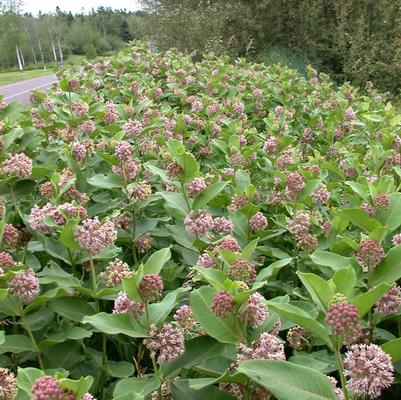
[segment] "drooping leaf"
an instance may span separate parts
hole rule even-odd
[[[82,323],[85,324],[86,323],[91,325],[95,328],[101,332],[112,335],[123,334],[135,338],[140,338],[147,337],[148,335],[145,329],[141,326],[139,324],[132,315],[126,314],[109,314],[102,312],[91,316],[87,316],[83,318]]]
[[[279,360],[248,360],[243,362],[238,366],[237,370],[251,378],[254,381],[268,389],[278,400],[287,400],[291,399],[306,400],[336,400],[338,398],[334,392],[329,379],[323,374],[314,369]]]
[[[268,301],[267,303],[269,307],[280,315],[287,318],[292,321],[303,327],[312,334],[324,341],[329,348],[332,348],[332,345],[330,337],[325,327],[317,321],[310,315],[302,309],[291,304],[284,303],[272,301]]]

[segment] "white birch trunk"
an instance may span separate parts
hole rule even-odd
[[[18,64],[20,71],[23,71],[23,67],[20,56],[18,48],[18,45],[16,45],[16,52],[18,63]]]

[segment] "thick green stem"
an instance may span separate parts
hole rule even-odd
[[[39,365],[42,370],[44,370],[44,366],[42,357],[40,349],[32,332],[28,322],[24,314],[23,316],[22,314],[21,319],[24,328],[27,332],[30,338],[35,352],[37,356]]]
[[[336,359],[339,371],[339,375],[342,389],[344,394],[344,400],[348,400],[350,399],[346,385],[346,382],[344,372],[344,366],[339,347],[336,343],[335,350]]]

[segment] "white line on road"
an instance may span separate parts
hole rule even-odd
[[[43,87],[51,85],[56,82],[56,80],[51,82],[50,82],[40,86],[35,87],[25,91],[15,94],[11,96],[6,97],[2,100],[7,100],[18,96],[22,94],[28,93],[35,90],[39,89]]]

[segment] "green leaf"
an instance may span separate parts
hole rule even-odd
[[[347,297],[350,297],[356,284],[356,275],[354,270],[351,265],[346,268],[343,268],[337,271],[334,275],[332,279],[336,287],[336,292],[341,293]]]
[[[390,355],[392,359],[392,363],[394,364],[400,360],[401,360],[401,338],[396,338],[398,339],[392,340],[382,345],[381,346],[381,347],[386,353]]]
[[[189,212],[189,211],[184,198],[180,193],[172,192],[159,192],[160,196],[164,199],[164,206],[167,212],[173,217],[180,220],[183,220]]]
[[[210,307],[213,297],[216,292],[213,288],[205,286],[192,292],[190,298],[190,305],[196,319],[207,333],[211,336],[223,343],[239,343],[242,339],[242,333],[240,328],[236,322],[234,316],[219,318],[211,311]]]
[[[398,228],[401,224],[401,193],[393,193],[389,195],[390,204],[388,208],[383,210],[380,210],[377,217],[383,225],[388,227],[388,232],[392,232]]]
[[[227,186],[228,182],[216,182],[208,187],[208,188],[199,194],[195,199],[191,208],[195,211],[199,210],[205,206],[222,192],[226,186]]]
[[[68,287],[66,288],[76,287],[80,286],[80,281],[72,275],[63,270],[60,266],[53,262],[54,263],[49,263],[49,266],[44,268],[38,275],[40,279],[40,284],[46,284],[55,283],[61,287]]]
[[[207,268],[201,267],[195,267],[195,269],[203,279],[207,282],[214,288],[217,290],[224,290],[224,284],[228,278],[226,274],[222,271],[218,269]]]
[[[87,323],[91,325],[98,330],[104,333],[112,335],[123,334],[135,338],[143,338],[148,336],[146,330],[141,326],[139,324],[132,315],[128,314],[109,314],[102,312],[91,316],[86,316],[82,321],[83,324]]]
[[[190,288],[178,288],[172,292],[168,293],[161,302],[157,303],[153,303],[148,306],[149,314],[149,320],[151,324],[155,324],[156,326],[163,322],[167,317],[178,302],[182,294],[188,291]],[[146,320],[146,316],[144,314],[143,318],[143,322],[147,321]]]
[[[377,267],[373,270],[371,278],[371,285],[375,286],[383,282],[390,284],[397,281],[401,278],[401,244],[390,249],[385,258]]]
[[[199,176],[200,167],[194,156],[186,150],[183,144],[179,141],[175,139],[171,139],[167,141],[167,146],[174,158],[180,165],[183,169],[184,172],[183,177],[184,183],[188,183],[194,178]]]
[[[185,380],[181,379],[173,382],[172,387],[172,393],[174,400],[206,400],[204,399],[213,400],[234,400],[234,397],[226,391],[218,389],[218,387],[214,386],[207,386],[202,389],[198,390],[192,389],[189,384],[191,380]]]
[[[44,349],[42,353],[45,366],[50,369],[54,369],[63,368],[68,369],[73,367],[84,360],[85,360],[85,355],[83,351],[80,343],[76,341],[66,341]]]
[[[88,337],[92,336],[92,332],[87,330],[80,327],[74,326],[69,330],[65,332],[61,332],[56,334],[50,335],[46,339],[39,343],[40,350],[57,343],[62,343],[67,340],[81,340]]]
[[[390,119],[389,123],[391,127],[393,127],[397,125],[401,124],[401,114],[399,114],[395,116]]]
[[[185,342],[185,349],[184,354],[175,361],[161,366],[164,375],[166,379],[174,377],[183,369],[189,370],[205,361],[217,356],[231,355],[234,361],[237,353],[234,345],[221,343],[209,336],[198,336]]]
[[[356,226],[364,230],[369,233],[375,229],[382,226],[378,220],[370,218],[369,217],[367,212],[361,209],[356,208],[343,209],[339,211],[340,215],[348,218],[348,220]]]
[[[170,247],[169,247],[157,251],[151,255],[144,265],[144,274],[159,274],[161,271],[166,262],[171,258],[171,252]]]
[[[107,175],[97,174],[88,179],[87,181],[90,185],[98,188],[107,189],[122,188],[124,185],[123,179],[115,174],[111,174]]]
[[[64,317],[73,321],[80,322],[85,316],[92,315],[95,313],[94,309],[85,301],[78,297],[60,297],[53,300],[49,303],[49,308],[60,315]]]
[[[287,400],[291,399],[304,400],[337,400],[337,397],[328,378],[321,373],[313,369],[279,360],[249,360],[241,363],[237,368],[238,371],[246,375],[259,384],[265,387],[274,395],[277,400]]]
[[[6,335],[3,344],[0,345],[0,354],[9,353],[7,352],[16,353],[20,353],[28,351],[34,351],[32,343],[28,336],[21,335]]]
[[[328,307],[334,294],[334,289],[329,283],[319,276],[312,273],[303,273],[298,271],[297,274],[300,278],[302,282],[312,298],[313,301],[319,306],[322,311],[325,311]]]
[[[45,375],[45,372],[41,370],[34,368],[20,368],[19,366],[18,370],[17,381],[18,388],[24,391],[30,395],[32,394],[32,389],[34,385],[36,380]]]
[[[77,227],[77,225],[76,221],[69,220],[66,224],[65,224],[60,233],[60,242],[70,249],[74,250],[75,249],[79,249],[80,247],[76,242],[74,236],[75,231]]]
[[[64,378],[59,380],[59,386],[63,388],[71,390],[75,395],[77,399],[80,399],[84,394],[88,392],[92,385],[94,380],[92,376],[85,376],[87,377],[82,377],[78,380],[73,380]]]
[[[241,252],[243,257],[249,260],[250,260],[257,246],[259,239],[259,238],[253,240],[244,247]]]
[[[309,256],[315,264],[329,267],[335,271],[343,268],[348,266],[351,262],[351,258],[342,256],[335,253],[330,252],[326,251],[317,250]]]
[[[308,331],[324,341],[329,348],[332,349],[332,345],[330,337],[325,327],[314,319],[314,318],[302,309],[291,304],[268,301],[267,303],[269,307],[280,315],[294,322],[303,327]]]
[[[157,391],[161,384],[160,380],[156,377],[151,378],[147,377],[142,378],[138,378],[133,378],[124,379],[120,380],[115,387],[113,394],[113,400],[145,400],[150,393]]]
[[[129,298],[138,302],[142,301],[142,299],[138,291],[139,283],[142,278],[143,274],[143,266],[141,266],[137,271],[137,273],[133,275],[130,275],[124,278],[122,284],[124,290],[127,294]]]
[[[135,371],[135,369],[133,363],[124,361],[108,361],[106,365],[110,375],[113,377],[118,378],[127,378],[133,375]]]
[[[355,305],[361,318],[363,318],[375,303],[394,285],[389,285],[386,283],[382,283],[375,288],[367,292],[361,294],[355,297],[351,300],[351,304]]]
[[[259,281],[265,281],[270,279],[276,276],[281,269],[292,262],[293,258],[283,258],[285,259],[278,260],[274,262],[267,267],[263,268],[258,274],[256,279],[257,283]]]

